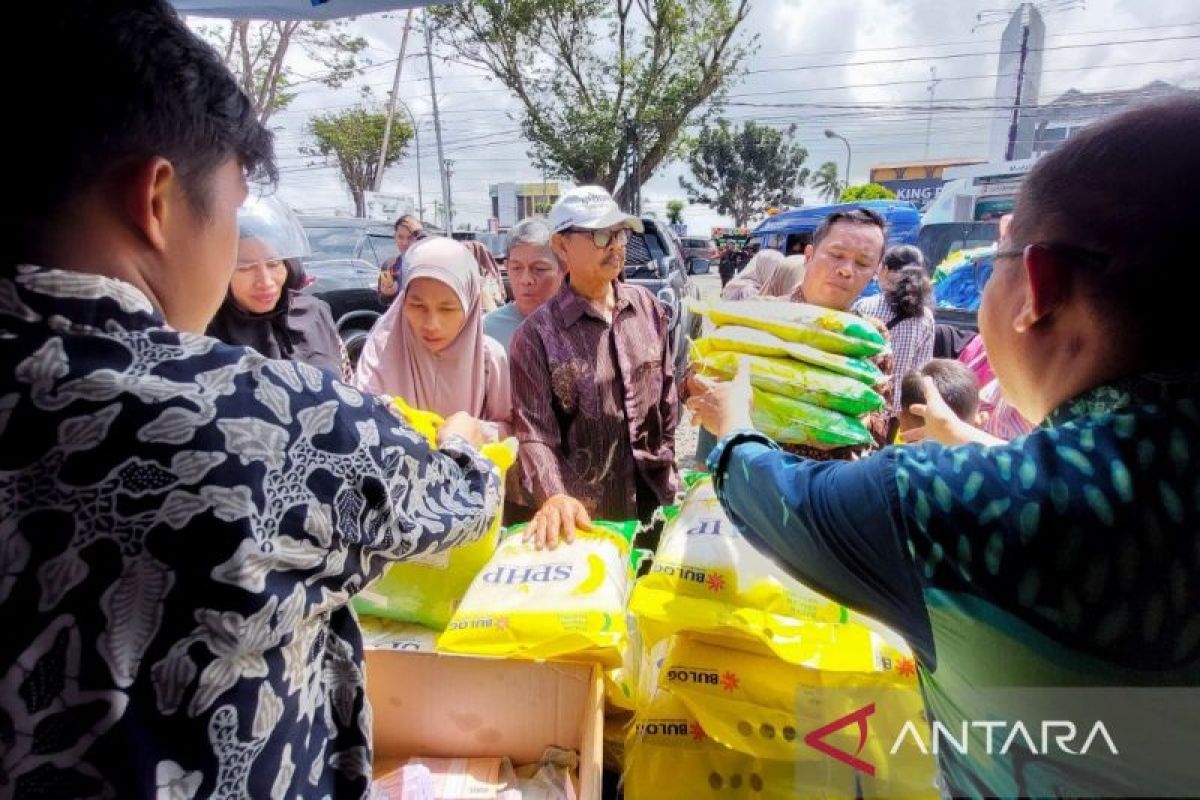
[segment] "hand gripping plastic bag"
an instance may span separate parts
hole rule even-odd
[[[752,420],[756,428],[779,443],[807,445],[826,450],[848,446],[864,446],[873,443],[873,437],[864,424],[857,418],[778,394],[771,393],[755,387],[752,391],[753,395]]]
[[[440,552],[418,561],[410,561],[393,564],[377,579],[355,596],[353,606],[361,617],[378,617],[414,623],[439,631],[445,628],[453,614],[455,608],[475,576],[495,550],[499,541],[501,514],[496,514],[491,527],[476,541],[468,545]],[[436,414],[411,408],[397,397],[393,402],[404,418],[435,447],[438,429],[444,420]],[[515,440],[510,438],[502,442],[485,444],[480,452],[498,467],[502,477],[515,461],[517,448]]]
[[[776,357],[788,357],[800,362],[824,368],[837,374],[854,378],[870,386],[879,385],[884,379],[883,373],[876,365],[866,359],[830,353],[811,346],[786,341],[764,331],[742,326],[723,326],[694,341],[692,352],[700,357],[715,352],[734,352]]]
[[[718,326],[742,326],[761,330],[787,341],[811,346],[826,352],[855,357],[872,357],[887,349],[887,341],[872,324],[858,315],[803,303],[752,300],[732,302],[727,301],[710,303],[696,302],[691,303],[692,310],[707,317]]]
[[[609,668],[621,665],[621,649],[627,639],[626,602],[628,596],[630,543],[638,523],[593,523],[593,531],[577,531],[575,541],[552,550],[538,550],[523,541],[518,527],[502,540],[494,555],[475,578],[438,643],[440,652],[524,659],[562,659],[595,661]]]
[[[793,800],[797,798],[852,798],[856,796],[854,774],[850,768],[832,759],[797,762],[765,759],[729,748],[712,738],[683,702],[666,691],[659,691],[645,708],[636,715],[627,735],[625,748],[624,793],[626,800],[703,800],[709,798],[746,798],[750,800]]]
[[[659,675],[659,688],[682,702],[709,737],[735,750],[764,759],[797,762],[828,759],[832,748],[856,759],[865,793],[904,797],[934,794],[935,758],[915,748],[892,749],[907,724],[917,726],[923,742],[929,735],[913,659],[881,646],[877,669],[862,671],[827,671],[795,666],[767,656],[755,655],[680,636],[672,639]]]
[[[751,355],[725,351],[714,351],[707,355],[693,357],[692,362],[703,375],[729,380],[736,376],[741,358],[749,363],[751,383],[755,388],[852,416],[858,416],[882,409],[885,400],[879,393],[857,380],[788,358]]]

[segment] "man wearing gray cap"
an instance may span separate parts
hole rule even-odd
[[[655,508],[673,500],[677,487],[674,458],[677,399],[667,318],[658,301],[647,290],[621,282],[630,230],[642,233],[642,221],[621,211],[605,189],[587,185],[567,192],[551,210],[552,247],[568,277],[560,292],[530,316],[514,335],[510,347],[516,432],[520,442],[520,463],[524,488],[538,509],[527,534],[540,545],[555,547],[560,538],[570,541],[577,527],[589,528],[592,517],[617,520],[648,519]]]

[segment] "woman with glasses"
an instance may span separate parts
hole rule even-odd
[[[892,378],[893,384],[891,414],[896,418],[900,411],[900,383],[911,370],[918,370],[933,358],[935,321],[932,309],[932,286],[925,268],[924,256],[919,249],[911,245],[900,245],[887,249],[877,279],[882,290],[879,294],[857,301],[852,308],[856,313],[877,319],[883,323],[888,332],[892,351]]]
[[[1011,227],[998,248],[978,318],[990,361],[1007,399],[1039,428],[1007,444],[945,446],[937,441],[972,442],[980,433],[952,413],[926,378],[924,418],[936,441],[891,448],[851,463],[819,464],[785,454],[750,422],[748,374],[722,386],[700,385],[690,403],[721,439],[708,461],[723,508],[749,541],[822,593],[893,627],[915,651],[929,718],[953,732],[989,720],[1067,720],[1085,730],[1106,719],[1116,742],[1112,748],[1051,747],[1033,756],[1025,745],[980,753],[983,742],[974,733],[968,749],[941,748],[942,793],[951,796],[1184,796],[1200,785],[1196,759],[1163,758],[1195,728],[1195,692],[1133,693],[1130,688],[1200,686],[1200,470],[1200,366],[1193,338],[1183,331],[1200,289],[1199,272],[1179,267],[1191,260],[1200,205],[1192,184],[1200,169],[1200,100],[1190,97],[1148,104],[1086,128],[1040,160],[1022,183]]]

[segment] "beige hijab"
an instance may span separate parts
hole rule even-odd
[[[404,281],[400,295],[372,329],[359,360],[355,381],[356,387],[372,393],[402,397],[411,406],[447,416],[463,411],[477,418],[495,422],[508,422],[512,404],[507,359],[501,346],[483,333],[478,263],[467,248],[452,239],[437,237],[416,242],[405,255]],[[467,317],[455,341],[439,354],[432,353],[412,331],[403,314],[405,294],[412,282],[420,277],[440,281],[454,291]]]
[[[743,300],[759,298],[786,298],[799,286],[803,279],[805,267],[805,260],[803,256],[795,255],[786,257],[777,250],[765,249],[758,252],[747,264],[740,274],[729,283],[722,292],[722,300]]]

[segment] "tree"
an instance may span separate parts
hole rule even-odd
[[[676,199],[671,199],[666,205],[668,220],[672,225],[681,225],[683,221],[682,213],[686,207],[686,202]]]
[[[763,215],[772,207],[796,203],[796,193],[809,179],[809,170],[803,167],[808,151],[790,141],[797,127],[793,124],[786,132],[747,121],[739,131],[722,118],[715,127],[703,126],[686,160],[698,186],[681,177],[680,182],[691,202],[708,204],[719,212],[734,217],[736,227],[744,227],[751,217]]]
[[[840,194],[839,202],[850,202],[864,200],[887,199],[895,199],[897,195],[885,187],[875,183],[869,183],[848,187]]]
[[[551,212],[553,205],[550,203],[545,201],[536,203],[534,211],[536,215],[542,216],[546,216]]]
[[[367,45],[366,39],[350,35],[346,30],[350,20],[322,21],[274,21],[264,22],[239,19],[223,25],[205,25],[198,28],[199,33],[215,48],[252,102],[261,123],[265,124],[273,113],[287,107],[295,97],[293,71],[287,62],[293,45],[298,46],[306,56],[319,64],[325,71],[317,77],[303,79],[337,89],[358,71],[358,56]]]
[[[828,202],[834,202],[840,194],[843,188],[838,173],[838,168],[835,162],[827,161],[822,164],[813,175],[811,181],[811,186],[818,191],[818,194]]]
[[[735,34],[749,12],[749,0],[468,0],[429,8],[441,41],[447,43],[461,60],[486,69],[520,101],[520,128],[533,147],[530,156],[541,169],[581,184],[599,184],[610,190],[625,209],[636,192],[663,162],[674,156],[679,134],[704,102],[719,103],[723,87],[739,70],[753,43],[736,40]]]
[[[335,160],[345,183],[354,198],[357,216],[364,217],[366,211],[364,193],[373,187],[377,170],[392,165],[401,157],[414,132],[409,124],[400,120],[393,120],[385,163],[380,165],[380,154],[387,114],[358,106],[340,112],[317,116],[310,120],[309,129],[316,142],[316,147],[303,149],[306,154]]]

